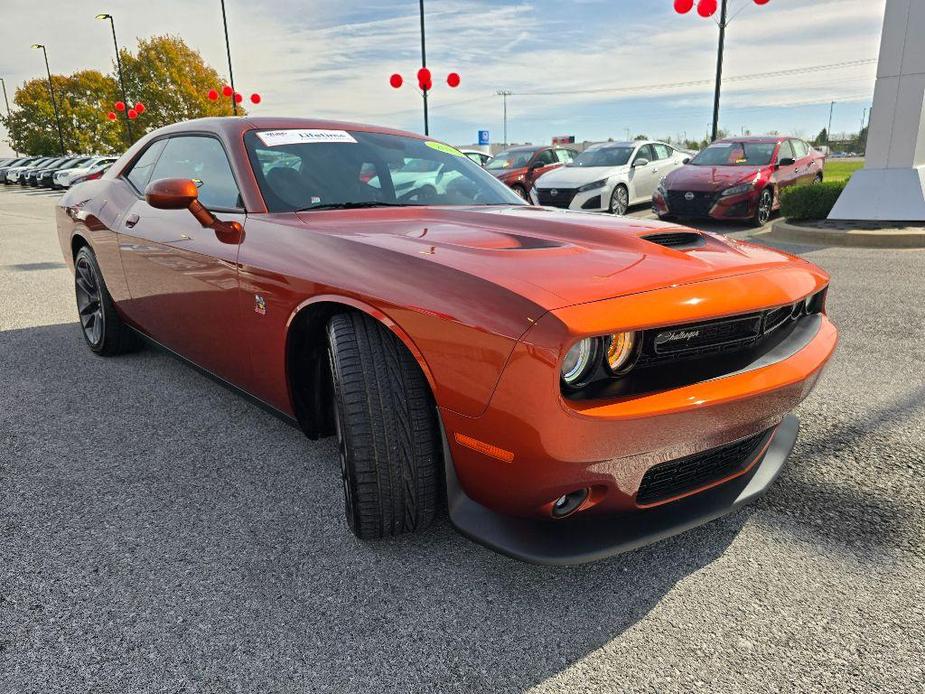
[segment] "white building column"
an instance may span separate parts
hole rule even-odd
[[[886,6],[874,98],[870,120],[864,168],[854,173],[830,214],[829,220],[925,221],[925,0],[886,0]]]

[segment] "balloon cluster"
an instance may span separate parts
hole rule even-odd
[[[427,67],[423,67],[417,71],[418,87],[425,92],[429,91],[433,88],[432,75],[431,71]],[[452,72],[447,75],[446,82],[449,87],[454,88],[459,87],[461,80],[460,74]],[[404,80],[400,74],[395,73],[390,76],[389,81],[390,85],[396,89],[402,87]]]
[[[221,90],[221,95],[227,97],[233,97],[235,103],[238,104],[242,103],[244,98],[242,94],[234,91],[230,85],[224,85]],[[215,89],[210,89],[207,96],[210,101],[217,101],[220,95],[219,91]],[[257,93],[252,93],[249,98],[254,105],[261,103],[262,99],[261,95]]]
[[[696,3],[697,9],[697,13],[702,17],[710,17],[716,12],[718,5],[717,0],[700,0]],[[694,8],[695,0],[674,0],[674,8],[677,13],[682,14],[686,14]],[[752,0],[758,5],[763,5],[768,4],[769,0]]]
[[[133,106],[129,105],[122,101],[116,101],[114,104],[115,111],[111,111],[107,113],[107,118],[111,121],[115,121],[117,118],[117,112],[126,112],[126,116],[133,121],[135,119],[141,114],[145,112],[146,108],[142,102],[136,102]]]

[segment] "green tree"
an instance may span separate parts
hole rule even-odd
[[[52,75],[52,81],[59,112],[65,149],[71,153],[101,152],[108,153],[121,151],[124,145],[118,126],[106,119],[107,105],[114,100],[117,86],[114,79],[95,70],[84,70],[68,76]],[[16,90],[14,97],[15,109],[4,121],[15,149],[33,154],[59,154],[60,148],[53,107],[46,77],[28,81]]]
[[[816,137],[813,142],[814,145],[824,145],[828,144],[828,133],[826,128],[823,128]]]
[[[208,94],[211,89],[220,90],[226,82],[215,69],[206,64],[201,55],[178,37],[166,35],[140,40],[135,55],[124,49],[120,52],[126,86],[127,97],[132,104],[141,101],[146,107],[133,124],[137,137],[146,132],[178,121],[210,116],[232,116],[230,98],[220,97],[218,101],[209,101]],[[244,110],[239,104],[237,113],[244,114]]]

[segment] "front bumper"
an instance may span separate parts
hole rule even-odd
[[[797,417],[789,414],[775,429],[748,473],[724,484],[666,505],[606,518],[588,516],[560,521],[527,519],[500,514],[471,499],[460,486],[446,441],[444,437],[449,518],[462,534],[494,550],[519,560],[546,565],[571,565],[595,561],[638,548],[696,527],[734,511],[763,494],[776,479],[795,444],[799,426]]]
[[[689,205],[678,202],[671,204],[658,190],[654,193],[652,201],[652,210],[660,217],[674,216],[679,218],[696,219],[709,219],[735,221],[750,220],[755,216],[761,191],[756,189],[742,194],[724,197],[720,197],[715,193],[693,192],[694,198]],[[669,197],[673,194],[669,190]]]
[[[580,193],[575,189],[555,188],[545,187],[541,189],[535,187],[536,193],[531,193],[531,201],[536,205],[565,209],[584,211],[608,211],[613,185],[608,185]],[[557,191],[555,195],[550,194],[553,190]]]

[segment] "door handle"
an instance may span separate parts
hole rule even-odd
[[[133,213],[128,216],[125,221],[125,227],[132,228],[136,225],[140,218],[138,215]]]

